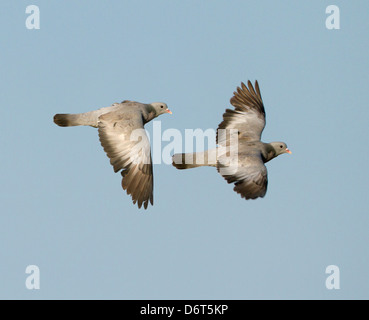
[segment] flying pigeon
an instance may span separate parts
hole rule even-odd
[[[101,144],[110,160],[115,172],[121,171],[122,179],[122,187],[132,198],[134,204],[137,204],[140,209],[142,204],[146,210],[149,202],[153,205],[153,172],[150,148],[150,144],[144,129],[144,125],[158,116],[165,113],[173,114],[165,103],[158,102],[147,104],[126,100],[120,103],[114,103],[109,107],[105,107],[94,111],[77,114],[56,114],[53,121],[58,125],[62,127],[83,125],[98,128],[98,133]]]
[[[277,142],[265,143],[260,141],[262,132],[265,126],[265,111],[258,83],[256,80],[255,85],[255,89],[250,81],[248,81],[248,88],[243,82],[230,100],[235,109],[227,109],[223,115],[223,120],[218,127],[216,140],[217,144],[217,148],[202,152],[174,154],[172,158],[174,166],[178,169],[186,169],[204,166],[211,166],[216,167],[218,171],[225,179],[229,183],[234,183],[234,191],[247,200],[266,196],[268,178],[265,163],[282,154],[287,153],[292,153],[284,142]]]

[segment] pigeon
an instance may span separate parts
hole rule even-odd
[[[121,171],[122,179],[122,187],[132,198],[134,205],[137,201],[138,209],[143,205],[146,210],[149,202],[153,205],[153,172],[150,147],[150,144],[144,129],[145,124],[162,114],[168,113],[172,114],[166,103],[158,102],[147,104],[126,100],[120,103],[114,103],[110,107],[106,107],[93,111],[77,114],[57,114],[53,117],[56,125],[63,127],[84,125],[98,128],[98,133],[101,144],[103,148],[110,160],[115,172]]]
[[[202,152],[190,153],[180,153],[172,155],[172,164],[178,169],[186,169],[204,166],[216,167],[218,171],[228,183],[234,183],[234,191],[247,200],[261,198],[266,195],[268,181],[267,170],[265,163],[282,154],[291,152],[287,147],[286,143],[282,142],[277,142],[265,143],[261,141],[261,135],[265,125],[265,111],[258,83],[259,82],[255,81],[255,89],[250,81],[248,81],[248,88],[242,81],[230,101],[231,105],[233,105],[234,109],[227,109],[223,115],[223,121],[219,124],[216,138],[217,148]]]

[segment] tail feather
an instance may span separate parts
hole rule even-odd
[[[192,168],[199,167],[199,165],[195,164],[186,163],[186,154],[184,153],[180,154],[174,154],[172,158],[172,162],[173,166],[180,170]]]
[[[111,111],[114,111],[120,106],[115,104],[109,107],[100,108],[100,109],[88,112],[75,114],[56,114],[54,117],[54,122],[58,125],[62,127],[75,126],[85,126],[98,127],[98,120],[101,115],[107,113]]]
[[[182,153],[174,154],[172,157],[172,165],[178,169],[182,170],[183,169],[187,169],[205,166],[216,166],[216,150],[214,149],[215,150],[210,150],[202,152],[192,153]]]
[[[75,114],[56,114],[54,117],[54,121],[57,125],[62,127],[75,126],[82,125],[82,124],[79,120],[79,115]]]

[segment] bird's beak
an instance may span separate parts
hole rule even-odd
[[[292,154],[292,153],[287,147],[285,151],[290,154]]]
[[[173,114],[171,113],[173,112],[168,109],[165,111],[170,114]]]

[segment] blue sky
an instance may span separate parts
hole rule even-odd
[[[4,0],[0,20],[1,147],[0,298],[6,299],[369,299],[368,172],[369,63],[368,58],[369,5],[367,1],[168,1],[38,1]],[[284,140],[294,154],[281,156],[268,163],[269,186],[265,198],[250,202],[240,198],[213,167],[181,171],[165,163],[154,165],[154,206],[145,211],[137,208],[121,188],[119,174],[115,174],[99,142],[96,129],[88,127],[59,128],[52,122],[53,114],[86,112],[125,100],[145,102],[164,101],[174,113],[159,117],[162,131],[175,128],[184,134],[186,129],[216,129],[236,87],[250,79],[259,81],[267,116],[267,124],[262,137],[264,142]],[[327,6],[333,4],[340,8],[340,30],[327,30],[325,23]],[[40,290],[28,290],[25,285],[27,265],[38,265],[40,272]],[[40,30],[26,29],[26,7],[33,4],[40,8]],[[336,265],[340,272],[340,289],[328,290],[325,285],[328,265]]]

